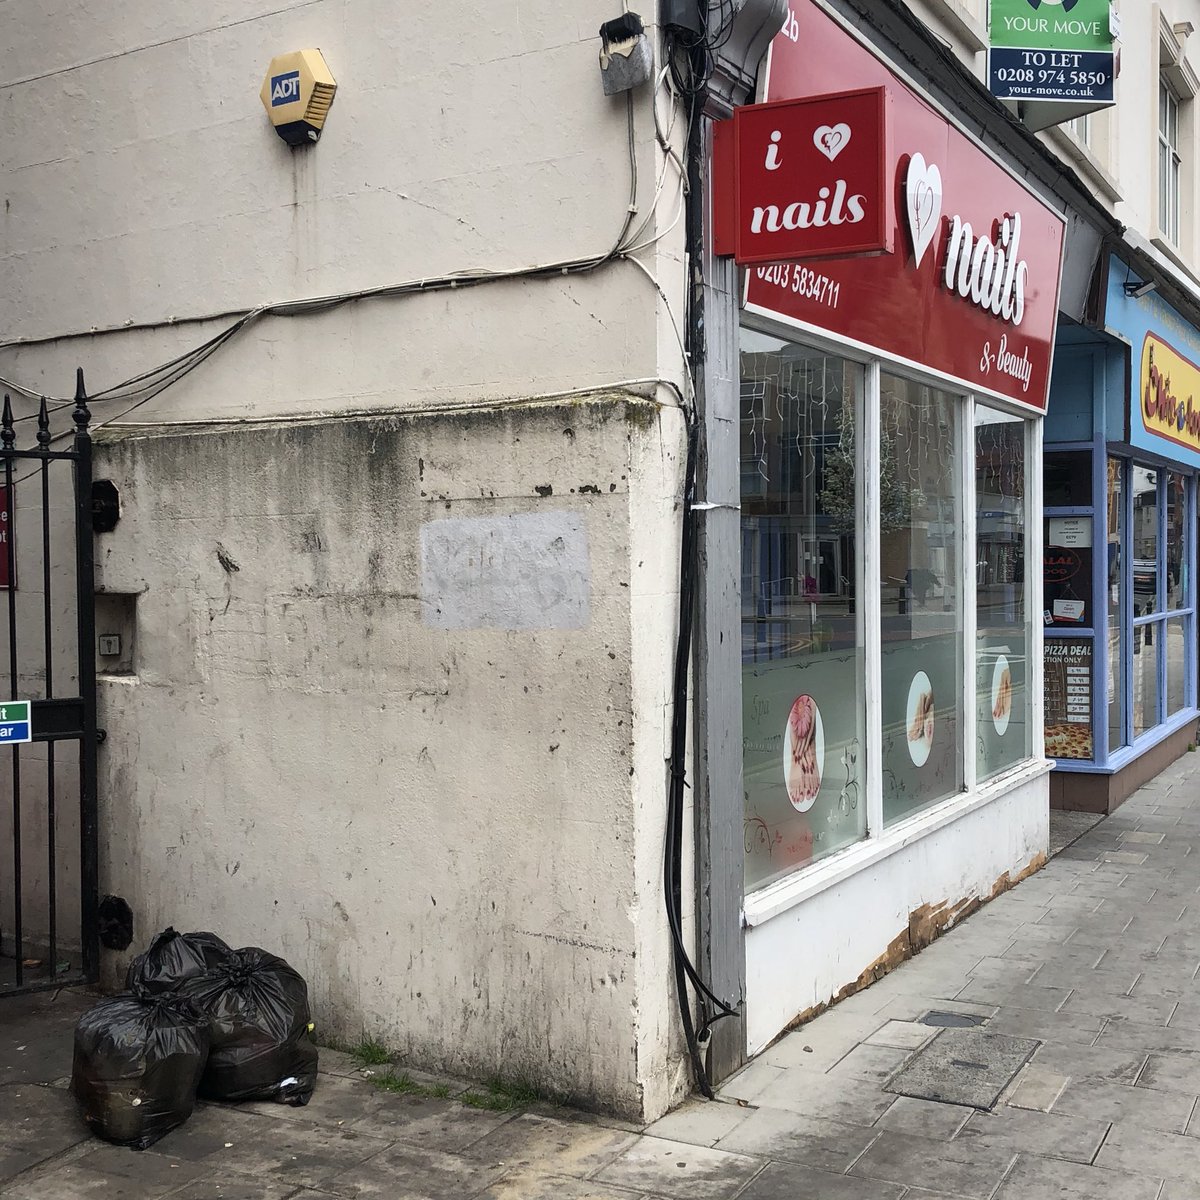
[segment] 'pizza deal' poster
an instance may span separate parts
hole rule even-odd
[[[1045,752],[1049,758],[1090,760],[1094,758],[1092,722],[1092,674],[1093,646],[1090,640],[1074,640],[1046,638],[1044,652]]]

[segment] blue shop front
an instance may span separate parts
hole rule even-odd
[[[1045,752],[1057,764],[1051,780],[1051,807],[1108,812],[1195,743],[1197,722],[1196,562],[1197,558],[1196,482],[1200,467],[1200,330],[1159,293],[1144,273],[1115,255],[1109,259],[1100,285],[1104,308],[1095,328],[1060,327],[1045,428],[1043,583]]]

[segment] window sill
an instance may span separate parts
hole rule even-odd
[[[1172,716],[1163,724],[1144,734],[1130,746],[1122,747],[1110,753],[1108,759],[1103,763],[1066,759],[1051,760],[1054,769],[1069,773],[1107,775],[1116,773],[1189,724],[1195,724],[1200,717],[1200,710],[1189,708]]]
[[[852,876],[884,860],[939,830],[1003,797],[1017,787],[1037,780],[1050,772],[1053,764],[1044,760],[1031,760],[977,787],[973,793],[956,796],[885,830],[881,836],[866,840],[826,860],[746,897],[743,906],[743,925],[748,928],[761,925]]]

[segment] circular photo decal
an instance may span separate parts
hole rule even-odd
[[[918,671],[912,680],[909,692],[906,718],[907,746],[910,757],[915,766],[921,767],[928,761],[932,748],[935,730],[935,718],[934,695],[930,679],[924,671]]]
[[[994,668],[991,692],[992,710],[992,718],[997,735],[1003,736],[1009,725],[1012,709],[1012,682],[1010,666],[1006,657],[1002,654],[997,657]]]
[[[791,707],[784,735],[784,778],[790,802],[798,812],[806,812],[812,807],[820,791],[823,773],[825,746],[822,717],[814,699],[808,695],[800,695]]]

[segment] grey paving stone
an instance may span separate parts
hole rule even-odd
[[[788,1110],[806,1116],[869,1126],[889,1107],[894,1097],[880,1090],[879,1081],[849,1077],[835,1078],[829,1075],[817,1075],[793,1068],[762,1092],[756,1102],[761,1106]]]
[[[1067,1076],[1073,1081],[1088,1080],[1132,1085],[1145,1064],[1149,1051],[1116,1049],[1107,1047],[1090,1047],[1064,1042],[1045,1041],[1035,1055],[1032,1064],[1044,1070]]]
[[[1035,972],[1043,966],[1043,960],[1032,962],[1010,958],[997,957],[982,958],[968,972],[970,979],[1008,984],[1017,983],[1028,983]]]
[[[689,1200],[729,1200],[766,1165],[764,1160],[720,1150],[696,1146],[664,1139],[644,1137],[595,1175],[597,1181]]]
[[[1143,830],[1122,831],[1117,837],[1124,843],[1139,844],[1162,844],[1165,834],[1161,832],[1155,832]]]
[[[1160,1178],[1124,1173],[1087,1165],[1022,1154],[996,1195],[996,1200],[1114,1200],[1157,1200],[1161,1182]]]
[[[1164,1091],[1171,1091],[1193,1096],[1200,1096],[1200,1057],[1167,1053],[1163,1054],[1151,1054],[1143,1070],[1137,1078],[1137,1085]]]
[[[1189,999],[1179,1001],[1169,1020],[1170,1027],[1200,1031],[1200,1000]],[[1196,1039],[1198,1048],[1200,1048],[1200,1035]]]
[[[905,1188],[898,1185],[882,1186],[873,1180],[857,1179],[850,1176],[826,1173],[810,1167],[787,1163],[772,1163],[756,1177],[744,1191],[738,1194],[738,1200],[900,1200]]]
[[[1059,1041],[1089,1046],[1094,1043],[1104,1025],[1104,1019],[1100,1017],[1048,1012],[1035,1009],[1012,1008],[1004,1007],[988,1023],[987,1028],[991,1031],[1017,1037],[1032,1038],[1048,1042]]]
[[[59,1077],[71,1075],[74,1028],[81,1014],[96,1003],[99,997],[83,989],[70,989],[59,993],[39,993],[4,998],[0,1019],[0,1085],[18,1083],[47,1083]]]
[[[794,1112],[775,1108],[757,1108],[716,1144],[718,1149],[764,1158],[798,1163],[837,1173],[845,1172],[878,1135],[878,1130],[841,1122],[804,1116]]]
[[[876,1128],[895,1133],[906,1133],[933,1139],[949,1141],[962,1127],[970,1116],[972,1110],[959,1105],[952,1105],[905,1096],[898,1096],[893,1104],[876,1123]]]
[[[32,1084],[7,1084],[0,1087],[0,1183],[92,1137],[76,1112],[74,1102],[68,1092]]]
[[[725,1100],[739,1100],[756,1103],[763,1091],[785,1077],[789,1068],[776,1065],[760,1056],[720,1086],[718,1095]],[[799,1035],[792,1034],[777,1046],[764,1053],[770,1055]],[[821,1074],[824,1068],[818,1068],[812,1073]]]
[[[293,1183],[282,1184],[256,1177],[249,1177],[225,1170],[218,1170],[187,1185],[180,1191],[170,1193],[171,1200],[320,1200],[325,1193],[305,1188],[297,1189]]]
[[[71,1163],[40,1174],[35,1178],[18,1179],[1,1193],[8,1200],[132,1200],[155,1200],[187,1182],[181,1178],[173,1184],[118,1177]],[[291,1187],[271,1190],[269,1184],[260,1187],[256,1195],[279,1200],[295,1189]],[[212,1196],[219,1194],[210,1189],[205,1195]]]
[[[1150,996],[1122,996],[1081,988],[1073,993],[1056,1016],[1060,1017],[1071,1016],[1081,1019],[1086,1016],[1116,1020],[1130,1020],[1140,1023],[1165,1025],[1176,1007],[1176,1000]]]
[[[1015,1153],[987,1150],[975,1152],[969,1147],[909,1135],[883,1132],[851,1169],[849,1174],[914,1187],[933,1187],[972,1200],[989,1197],[1009,1166]]]
[[[992,1016],[999,1010],[993,1005],[960,1001],[929,996],[905,995],[893,998],[879,1011],[879,1015],[890,1019],[919,1022],[931,1011],[940,1011],[987,1018]]]
[[[1091,1162],[1107,1134],[1108,1122],[1101,1119],[1089,1120],[1010,1107],[1001,1106],[991,1112],[974,1112],[956,1137],[955,1144],[976,1149],[1027,1153],[1085,1163]]]
[[[1129,1021],[1109,1022],[1102,1030],[1095,1044],[1106,1049],[1140,1051],[1148,1054],[1155,1051],[1190,1052],[1200,1049],[1200,1042],[1195,1031],[1184,1028],[1164,1027]]]
[[[858,1013],[842,1012],[835,1009],[825,1013],[798,1029],[763,1053],[757,1061],[776,1067],[803,1067],[823,1071],[838,1061],[886,1023],[886,1017]]]
[[[1119,996],[1127,996],[1142,973],[1140,969],[1134,969],[1118,964],[1089,968],[1083,962],[1065,960],[1046,964],[1029,980],[1032,986],[1065,988],[1070,990],[1101,991]]]
[[[649,1135],[698,1145],[713,1146],[747,1120],[757,1109],[732,1102],[711,1101],[692,1098],[648,1127],[645,1132]]]
[[[395,1145],[385,1149],[366,1161],[325,1179],[319,1190],[340,1197],[377,1197],[381,1200],[395,1200],[398,1194],[409,1200],[439,1200],[470,1195],[494,1183],[504,1175],[506,1169],[438,1151],[428,1146]]]
[[[912,1056],[913,1051],[902,1048],[864,1043],[857,1046],[830,1068],[828,1073],[830,1077],[874,1080],[882,1084],[906,1063]]]
[[[1068,1084],[1054,1105],[1053,1113],[1120,1123],[1124,1125],[1183,1134],[1194,1104],[1194,1097],[1176,1093],[1118,1084],[1084,1082]]]
[[[467,1107],[453,1100],[375,1091],[365,1104],[366,1109],[346,1123],[345,1129],[360,1134],[390,1140],[398,1139],[448,1152],[457,1152],[475,1143],[513,1118],[511,1113],[499,1113]]]
[[[534,1114],[522,1114],[502,1125],[461,1152],[463,1156],[480,1162],[512,1168],[535,1168],[545,1173],[583,1178],[608,1163],[637,1140],[637,1135],[585,1122],[566,1121]],[[705,1109],[746,1112],[736,1106],[707,1103]],[[403,1129],[396,1131],[403,1137]]]
[[[1144,852],[1119,850],[1115,851],[1106,851],[1102,853],[1101,858],[1103,862],[1133,865],[1141,865],[1147,861],[1148,855]]]
[[[1024,1067],[1003,1098],[1006,1105],[1045,1113],[1049,1111],[1069,1081],[1071,1077],[1049,1070],[1031,1061]]]
[[[1140,1174],[1154,1178],[1180,1181],[1194,1187],[1200,1178],[1200,1138],[1151,1130],[1124,1124],[1115,1124],[1096,1158],[1096,1166]]]
[[[888,1022],[865,1040],[867,1044],[893,1047],[911,1050],[920,1049],[937,1031],[924,1023],[892,1020]]]
[[[1058,1011],[1070,993],[1070,988],[1041,987],[1031,984],[1013,984],[972,982],[955,995],[956,1000],[991,1004],[998,1007],[1039,1009],[1051,1012]]]
[[[521,1168],[508,1173],[500,1179],[473,1196],[473,1200],[638,1200],[642,1193],[594,1181],[587,1181]]]

